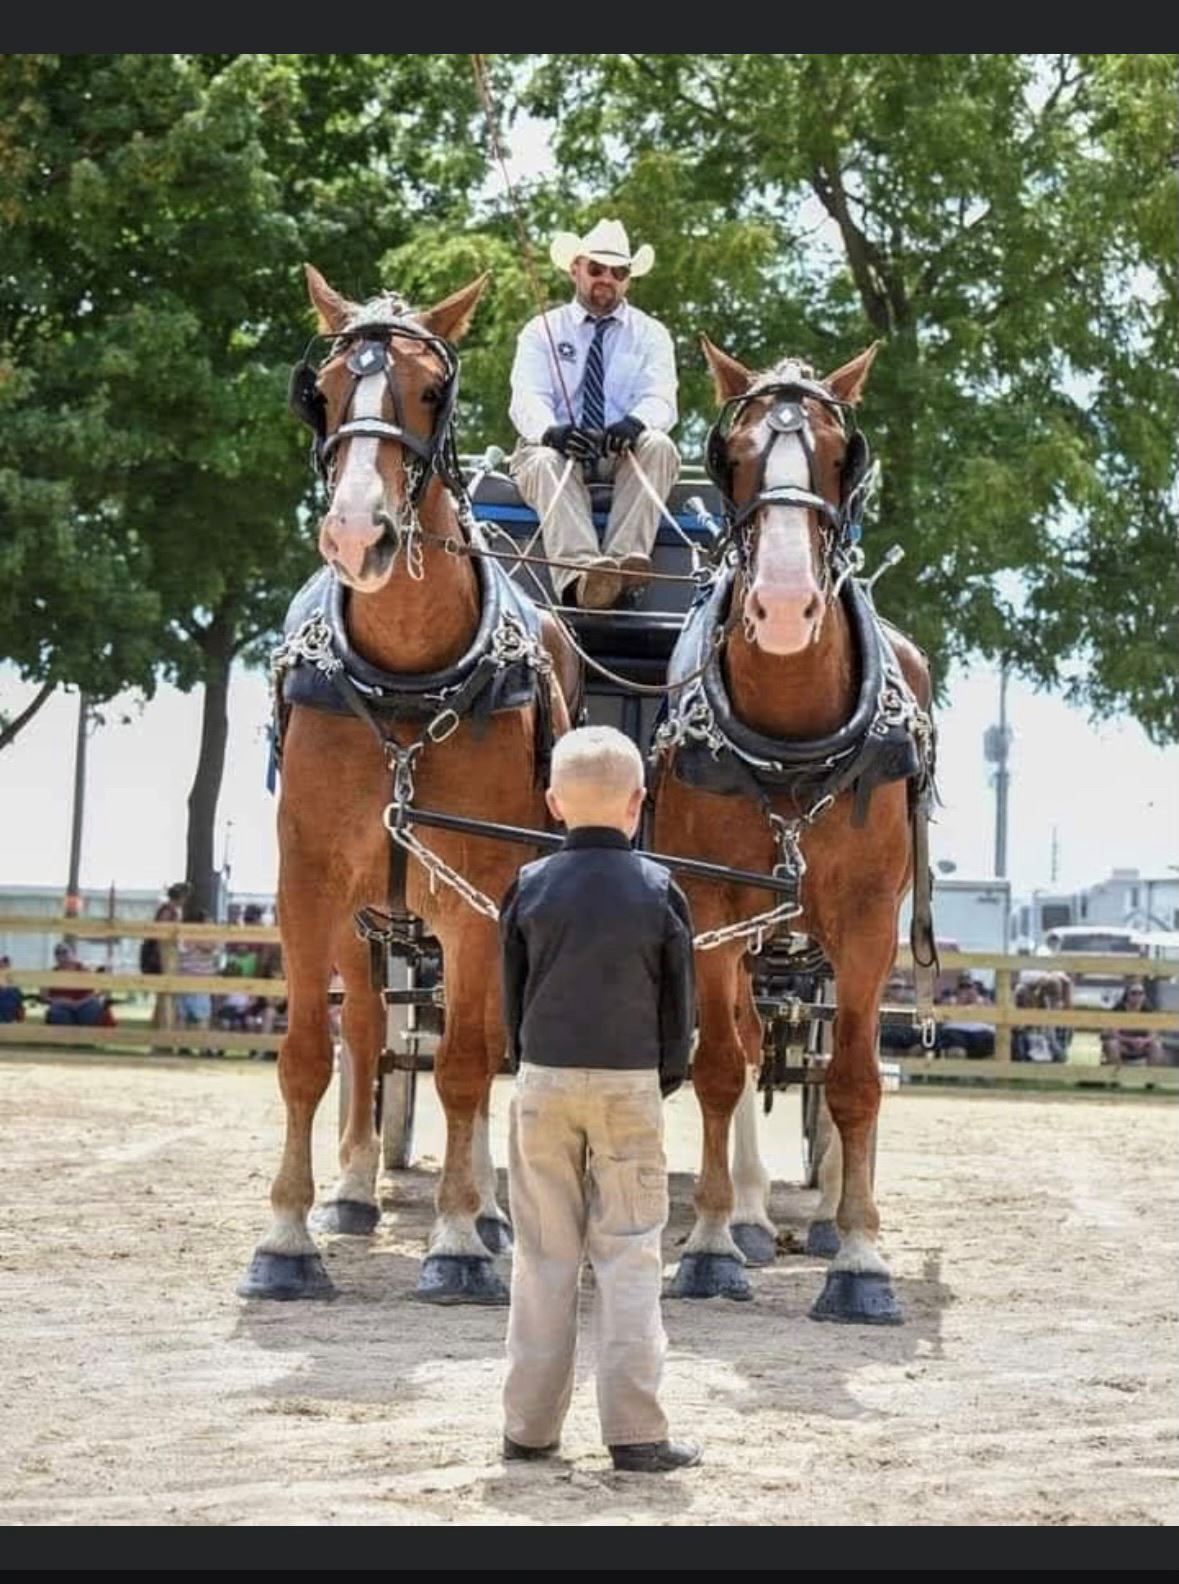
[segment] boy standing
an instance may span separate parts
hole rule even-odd
[[[661,1097],[679,1087],[687,1073],[695,1006],[691,922],[686,900],[664,869],[630,850],[644,798],[642,759],[631,740],[609,726],[568,732],[554,747],[548,806],[569,831],[563,850],[522,868],[500,911],[509,1059],[520,1064],[510,1113],[509,1196],[516,1238],[509,1318],[503,1454],[506,1459],[534,1459],[555,1453],[573,1389],[580,1266],[586,1252],[596,1277],[597,1393],[603,1438],[619,1471],[663,1472],[700,1462],[699,1447],[671,1444],[657,1394],[667,1344],[660,1309],[662,1270],[661,1237],[669,1209]]]

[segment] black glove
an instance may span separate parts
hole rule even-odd
[[[679,1089],[684,1084],[684,1076],[660,1074],[660,1087],[662,1098],[667,1099]]]
[[[635,442],[646,426],[639,420],[631,415],[608,426],[605,431],[604,448],[607,453],[620,454],[631,449]]]
[[[584,461],[593,460],[600,454],[602,436],[597,432],[583,429],[573,424],[569,423],[551,427],[542,435],[540,444],[553,448],[563,455]]]

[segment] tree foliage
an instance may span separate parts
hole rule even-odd
[[[885,487],[871,546],[902,542],[908,559],[880,590],[889,611],[939,659],[1006,655],[1029,676],[1086,702],[1099,714],[1129,709],[1157,742],[1178,736],[1175,647],[1176,216],[1173,156],[1176,56],[883,55],[587,55],[526,62],[528,108],[555,121],[557,161],[584,214],[609,208],[662,251],[650,301],[675,330],[686,365],[688,408],[706,407],[690,335],[699,329],[755,367],[793,352],[827,371],[878,338],[884,339],[861,416],[884,461]],[[727,234],[741,263],[709,252]]]

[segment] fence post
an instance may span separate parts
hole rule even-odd
[[[995,970],[995,991],[996,1009],[1003,1016],[1003,1021],[996,1024],[995,1035],[995,1057],[997,1061],[1011,1062],[1012,1036],[1011,1018],[1013,1010],[1012,987],[1012,971],[1006,967]]]

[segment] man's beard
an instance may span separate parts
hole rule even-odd
[[[618,304],[620,294],[612,287],[608,287],[605,292],[598,291],[595,295],[595,289],[603,286],[602,281],[593,281],[585,293],[578,292],[578,304],[587,312],[597,316],[610,313]]]

